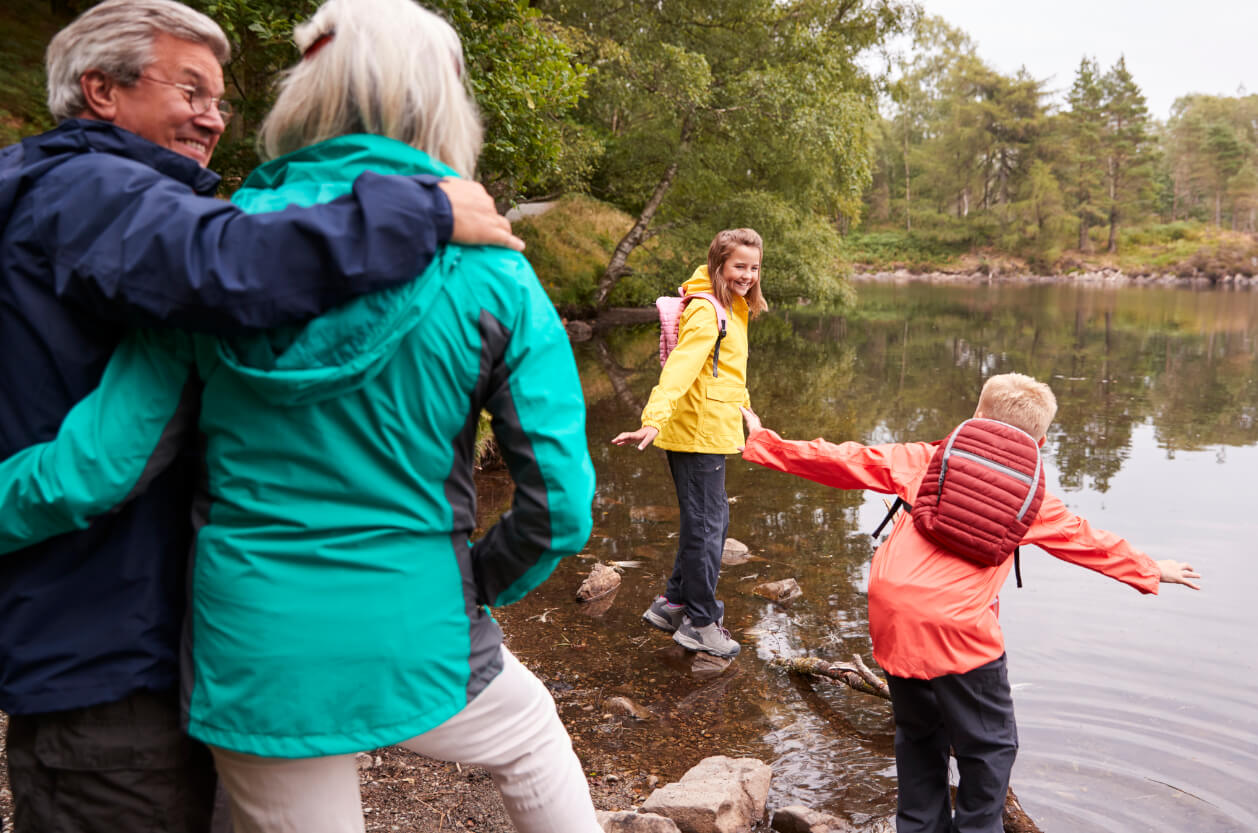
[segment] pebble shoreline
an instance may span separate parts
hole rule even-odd
[[[1213,278],[1203,275],[1182,276],[1168,273],[1156,273],[1132,275],[1119,270],[1109,269],[1058,275],[1038,275],[1013,273],[951,272],[913,272],[902,269],[893,271],[856,272],[850,278],[856,282],[923,282],[965,284],[1021,283],[1026,284],[1061,283],[1109,286],[1136,286],[1249,289],[1258,286],[1258,277],[1238,274]]]

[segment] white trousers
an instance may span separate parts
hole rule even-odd
[[[411,751],[437,759],[483,767],[491,773],[512,823],[520,833],[601,833],[582,768],[548,691],[543,684],[504,647],[502,673],[460,712],[433,729],[398,745]],[[235,833],[364,833],[356,758],[353,754],[297,759],[257,757],[211,746],[219,775],[229,795]]]

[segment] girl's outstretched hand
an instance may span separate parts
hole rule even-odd
[[[655,438],[659,432],[657,428],[649,426],[644,426],[637,430],[632,432],[622,432],[612,439],[612,444],[618,445],[635,444],[639,451],[644,450]]]
[[[1172,583],[1181,584],[1195,590],[1200,589],[1198,583],[1192,580],[1202,578],[1189,564],[1171,559],[1156,561],[1161,572],[1160,581],[1164,583]]]
[[[744,418],[747,428],[749,434],[754,431],[763,427],[760,419],[751,409],[744,407],[739,407]]]

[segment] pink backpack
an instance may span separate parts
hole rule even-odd
[[[727,317],[724,309],[716,297],[712,293],[702,292],[686,295],[684,288],[679,289],[679,296],[661,296],[655,300],[660,322],[660,340],[659,351],[661,367],[665,364],[666,360],[677,344],[682,314],[687,303],[695,299],[703,299],[711,303],[716,312],[719,331],[713,355],[713,377],[718,375],[717,368],[720,344],[726,334]]]

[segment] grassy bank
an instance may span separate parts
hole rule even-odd
[[[588,314],[598,283],[618,242],[633,225],[634,218],[613,206],[584,195],[567,195],[544,213],[523,218],[512,224],[515,231],[527,244],[527,255],[548,294],[563,314],[577,318]],[[630,256],[629,265],[636,271],[621,279],[610,299],[611,306],[649,306],[661,292],[658,277],[662,265],[672,255],[668,244],[657,238],[639,247]]]
[[[1118,253],[1105,253],[1104,229],[1094,229],[1093,252],[1065,251],[1047,263],[1030,259],[993,247],[952,241],[927,234],[910,233],[899,230],[864,231],[851,234],[845,239],[845,254],[859,271],[874,272],[905,270],[914,273],[938,272],[960,274],[1070,274],[1114,269],[1129,275],[1169,275],[1217,279],[1230,275],[1258,275],[1258,236],[1226,230],[1195,222],[1179,222],[1168,224],[1153,224],[1120,230]]]

